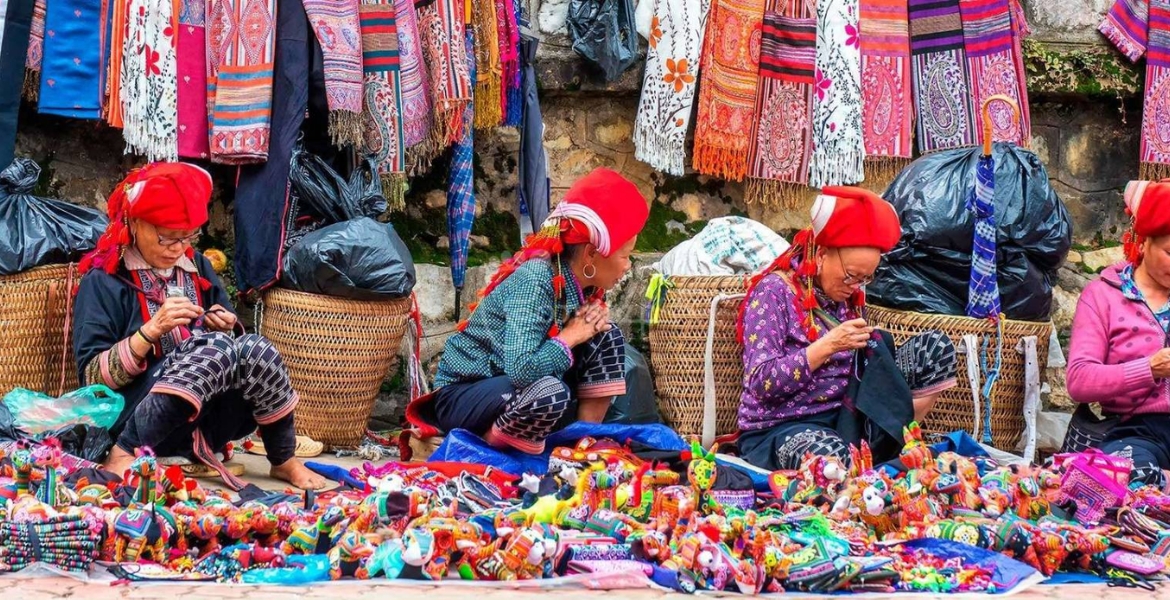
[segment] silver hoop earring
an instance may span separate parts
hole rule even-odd
[[[584,265],[582,271],[582,275],[587,279],[593,279],[596,275],[596,267],[591,263]]]

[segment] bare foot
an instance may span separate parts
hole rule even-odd
[[[134,455],[125,451],[119,446],[115,445],[111,450],[108,457],[102,467],[103,469],[120,477],[125,478],[126,471],[130,468],[135,459]]]
[[[280,465],[271,467],[270,474],[273,478],[287,482],[295,487],[306,490],[318,490],[324,488],[327,483],[325,479],[307,468],[299,459],[293,458]]]

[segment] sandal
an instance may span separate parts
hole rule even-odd
[[[316,441],[306,436],[298,436],[296,438],[296,445],[294,455],[298,458],[313,458],[318,456],[324,452],[324,444]],[[262,440],[254,437],[246,439],[245,448],[248,453],[265,456],[267,454],[265,446]]]
[[[179,466],[184,476],[192,478],[209,479],[218,479],[221,477],[219,472],[210,466],[200,463],[192,463]],[[245,471],[244,465],[239,463],[229,463],[224,465],[226,471],[236,477],[240,477],[244,475]]]

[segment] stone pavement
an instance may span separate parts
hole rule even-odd
[[[0,589],[6,598],[17,600],[52,600],[70,598],[89,600],[174,600],[181,598],[224,600],[242,599],[253,600],[317,600],[334,599],[357,600],[419,600],[464,600],[474,593],[478,600],[538,600],[543,596],[552,595],[557,600],[667,600],[685,600],[686,596],[645,589],[600,591],[587,589],[521,590],[502,588],[478,588],[461,585],[425,586],[380,584],[375,582],[345,582],[298,587],[215,584],[156,584],[132,586],[86,583],[64,578],[42,578],[28,579],[0,576]],[[1013,600],[1133,600],[1151,597],[1146,591],[1120,588],[1110,588],[1104,585],[1055,585],[1038,586],[1012,596]],[[906,600],[942,600],[955,597],[946,595],[902,594],[888,597]],[[1170,589],[1163,584],[1153,597],[1166,598]],[[743,597],[727,593],[726,598]],[[840,600],[849,596],[835,596]],[[965,594],[964,599],[975,597]]]

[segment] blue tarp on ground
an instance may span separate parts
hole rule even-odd
[[[527,472],[536,473],[547,473],[550,451],[556,447],[574,446],[582,439],[588,437],[599,439],[608,438],[620,442],[633,441],[656,449],[672,451],[685,449],[687,445],[679,435],[667,426],[654,424],[646,425],[575,423],[563,430],[553,433],[546,442],[546,453],[540,456],[528,455],[514,450],[502,451],[489,446],[483,439],[465,430],[458,429],[449,433],[442,444],[428,460],[446,462],[462,462],[489,465],[508,473],[519,475]]]
[[[1006,593],[1025,581],[1038,575],[1036,569],[999,553],[954,541],[928,538],[905,542],[905,547],[923,549],[938,557],[945,559],[954,558],[961,558],[964,564],[988,568],[993,573],[992,580],[996,588],[994,593]]]

